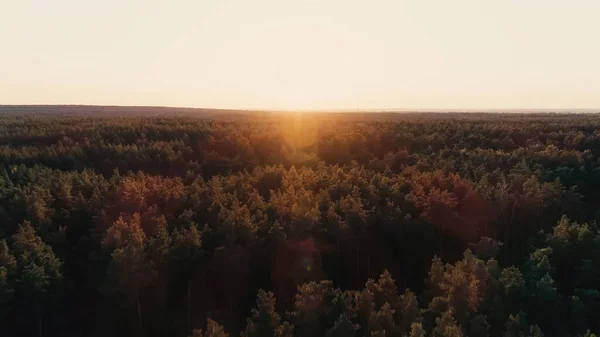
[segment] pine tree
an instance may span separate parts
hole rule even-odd
[[[155,277],[155,273],[151,262],[148,258],[146,250],[146,237],[141,228],[139,215],[136,212],[129,223],[125,223],[123,219],[119,218],[109,230],[103,243],[108,249],[114,248],[111,255],[112,259],[108,272],[110,284],[108,286],[109,290],[126,296],[130,301],[135,303],[139,329],[143,330],[143,318],[142,307],[140,302],[144,288],[152,282]]]
[[[156,234],[149,239],[148,250],[149,257],[154,263],[157,268],[163,267],[168,261],[171,246],[172,242],[170,234],[167,227],[166,217],[162,216],[155,220],[156,222],[154,230]]]
[[[277,220],[276,220],[269,229],[268,234],[268,240],[272,247],[279,247],[284,244],[287,238],[287,236],[283,228],[279,223]]]
[[[36,235],[34,228],[27,221],[18,227],[17,232],[13,235],[11,248],[16,260],[17,277],[16,282],[16,287],[24,297],[31,310],[35,313],[39,336],[42,336],[43,330],[43,325],[42,318],[44,303],[49,295],[47,292],[48,288],[60,281],[62,277],[60,272],[61,262],[54,254],[52,248],[44,243],[40,237]],[[4,260],[11,258],[5,256]],[[6,249],[2,247],[3,252]]]
[[[295,305],[296,309],[292,314],[293,322],[296,327],[299,336],[311,336],[324,333],[326,328],[320,324],[320,316],[323,315],[327,307],[326,299],[333,293],[332,285],[332,281],[320,281],[319,283],[313,282],[306,283],[298,287],[298,292],[295,297]]]
[[[371,335],[377,334],[381,335],[390,336],[394,335],[396,328],[394,316],[395,310],[391,309],[389,303],[385,303],[380,310],[372,312],[371,313],[368,327]]]
[[[16,266],[16,261],[13,255],[11,255],[6,240],[2,239],[4,240],[0,240],[0,266],[4,267],[8,270],[13,270]]]
[[[294,326],[292,325],[288,322],[283,322],[275,331],[274,337],[294,337]]]
[[[540,328],[536,325],[532,325],[531,327],[530,325],[530,337],[544,337],[544,336]]]
[[[178,284],[185,284],[186,294],[187,319],[189,329],[191,324],[192,300],[192,282],[197,274],[202,273],[203,269],[204,252],[202,249],[201,233],[193,223],[189,228],[182,229],[173,231],[171,238],[171,244],[169,252],[171,269],[170,272]]]
[[[13,280],[16,267],[16,261],[10,252],[6,240],[0,240],[0,323],[4,323],[5,316],[10,312],[9,303],[14,295],[14,280]]]
[[[399,320],[398,324],[399,330],[403,333],[407,333],[412,324],[416,323],[421,321],[421,315],[419,306],[417,298],[415,294],[408,289],[406,289],[405,294],[400,297],[399,307],[397,311],[399,315]]]
[[[172,279],[173,267],[178,265],[170,264],[170,251],[172,244],[172,239],[167,227],[167,223],[164,216],[152,218],[154,235],[148,238],[146,245],[146,257],[148,265],[150,265],[155,269],[154,273],[157,279],[151,281],[155,284],[152,305],[156,315],[160,317],[164,316],[168,314],[167,303],[169,292],[170,279]],[[188,310],[187,320],[188,324],[187,327],[188,331],[191,330],[190,313]],[[153,319],[153,328],[156,322]]]
[[[345,314],[342,314],[331,329],[327,333],[327,337],[352,337],[356,336],[356,332],[360,327],[360,326],[351,322]]]
[[[276,301],[273,293],[263,291],[265,290],[260,289],[257,296],[256,304],[256,308],[252,309],[251,315],[247,320],[246,328],[242,333],[242,337],[263,337],[275,336],[275,332],[279,329],[281,319],[279,314],[275,310],[275,305]]]
[[[208,319],[207,322],[207,327],[204,331],[201,329],[194,329],[191,337],[227,337],[230,335],[226,333],[225,332],[222,326],[217,323],[217,322],[210,319]]]
[[[450,310],[452,311],[452,315],[458,322],[461,326],[468,326],[472,314],[480,311],[484,305],[489,303],[493,298],[496,293],[494,285],[497,282],[492,273],[497,274],[499,268],[494,260],[488,260],[487,263],[477,258],[467,249],[464,254],[464,258],[453,265],[448,264],[443,271],[440,261],[434,261],[430,273],[430,278],[428,281],[430,295],[435,295],[431,300],[429,307],[433,314],[438,314]],[[437,281],[437,286],[433,283]]]
[[[436,319],[436,325],[432,333],[432,337],[462,337],[463,335],[461,328],[457,324],[453,316],[451,311],[446,311],[448,312],[443,313],[441,317]]]
[[[440,258],[435,256],[432,261],[430,269],[428,273],[428,278],[424,281],[427,288],[426,295],[431,300],[438,296],[442,295],[442,292],[440,288],[443,282],[444,278],[445,268]]]
[[[386,303],[388,303],[392,309],[396,309],[399,305],[399,298],[397,288],[394,280],[391,275],[387,269],[385,269],[377,282],[370,280],[366,283],[366,288],[374,294],[376,306],[380,308]]]
[[[559,329],[564,328],[560,322],[562,317],[565,317],[563,306],[557,306],[558,303],[562,303],[562,296],[558,292],[553,279],[549,274],[547,274],[536,282],[534,305],[533,309],[530,313],[532,321],[537,323],[546,330],[551,331],[564,332]]]
[[[410,332],[409,337],[424,337],[426,336],[426,332],[423,327],[422,325],[423,324],[419,322],[417,323],[412,323],[410,327]]]
[[[536,325],[529,326],[529,325],[525,319],[525,315],[522,313],[515,315],[510,315],[505,325],[505,329],[503,337],[542,337],[544,336],[540,328]]]

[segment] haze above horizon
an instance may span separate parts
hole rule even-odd
[[[3,44],[0,60],[0,104],[49,104],[150,105],[242,109],[329,110],[417,110],[585,109],[600,108],[600,44],[595,41],[600,30],[600,2],[592,0],[566,1],[555,0],[453,1],[389,1],[309,0],[287,1],[266,0],[244,1],[105,1],[99,2],[22,0],[5,3],[0,12],[0,40]]]

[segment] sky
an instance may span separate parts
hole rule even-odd
[[[360,0],[163,0],[113,0],[91,1],[69,0],[0,0],[0,104],[57,104],[146,105],[249,109],[333,110],[422,109],[538,109],[600,108],[600,0]]]

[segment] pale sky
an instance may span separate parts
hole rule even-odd
[[[150,105],[258,109],[389,109],[560,108],[600,108],[600,0],[360,0],[189,0],[154,1],[150,0],[0,0],[0,104],[61,104]]]

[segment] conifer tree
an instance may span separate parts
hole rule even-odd
[[[51,287],[59,282],[62,277],[60,270],[61,264],[60,260],[54,255],[52,248],[44,243],[40,237],[36,235],[34,228],[27,221],[18,227],[17,231],[12,237],[12,244],[11,248],[16,260],[16,287],[25,299],[26,304],[35,315],[37,323],[38,333],[40,337],[43,335],[43,319],[44,305],[52,295],[46,291]],[[5,261],[11,257],[4,256]],[[1,250],[5,250],[3,246]]]
[[[276,331],[280,328],[280,323],[281,319],[279,314],[275,310],[275,303],[276,301],[273,293],[263,291],[265,290],[260,289],[257,296],[256,304],[256,308],[252,309],[250,317],[247,320],[246,328],[242,333],[242,337],[266,337],[275,336]]]

